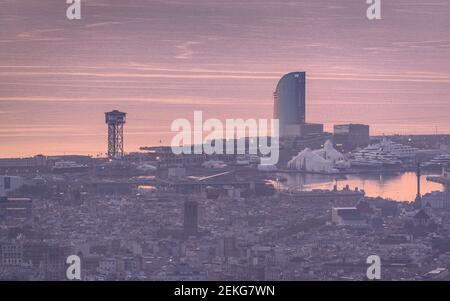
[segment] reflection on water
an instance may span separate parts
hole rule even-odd
[[[280,183],[280,185],[291,187],[298,187],[303,190],[322,189],[332,189],[337,180],[338,185],[338,189],[342,189],[345,185],[349,185],[351,189],[357,188],[365,190],[367,196],[388,198],[400,201],[414,201],[417,191],[417,178],[415,172],[406,172],[404,173],[376,174],[350,175],[346,176],[333,176],[306,174],[279,174],[287,179],[285,183]],[[422,194],[434,191],[441,191],[444,189],[442,185],[437,183],[426,181],[426,175],[421,177],[421,188]]]

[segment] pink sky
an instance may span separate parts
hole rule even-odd
[[[174,118],[192,118],[193,110],[203,110],[205,118],[271,118],[273,107],[272,94],[278,80],[283,74],[293,71],[307,71],[307,121],[324,123],[329,131],[334,123],[362,122],[370,124],[372,134],[393,134],[434,133],[437,127],[440,133],[450,133],[450,6],[446,0],[408,0],[382,1],[382,21],[367,21],[365,0],[276,1],[272,0],[182,0],[146,1],[82,0],[82,20],[67,21],[65,0],[0,0],[0,157],[66,153],[97,154],[106,151],[106,134],[103,112],[118,109],[129,113],[125,130],[125,151],[137,150],[139,146],[169,143],[172,136],[170,125]]]

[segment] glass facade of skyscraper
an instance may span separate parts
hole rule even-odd
[[[278,83],[278,84],[274,93],[274,118],[279,119],[280,125],[280,129],[283,129],[286,125],[293,124],[304,124],[306,119],[305,113],[306,109],[305,101],[306,83],[306,72],[293,72],[283,76]]]

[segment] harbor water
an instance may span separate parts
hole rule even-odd
[[[380,197],[394,200],[402,202],[409,202],[414,201],[417,193],[417,175],[413,172],[396,172],[394,173],[372,174],[362,174],[341,176],[331,175],[304,174],[282,173],[279,174],[280,178],[286,179],[278,184],[285,187],[295,187],[305,191],[317,189],[332,189],[336,182],[339,190],[348,185],[352,190],[356,188],[362,189],[366,192],[366,196],[373,197]],[[446,188],[441,184],[431,182],[426,179],[428,175],[434,174],[426,174],[421,177],[421,189],[422,195],[434,191],[442,191]]]

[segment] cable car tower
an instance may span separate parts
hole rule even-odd
[[[123,126],[126,121],[126,113],[117,110],[113,110],[113,111],[105,113],[105,122],[108,126],[108,158],[113,159],[119,159],[123,157],[124,153],[124,149],[123,144],[124,140],[123,133]]]

